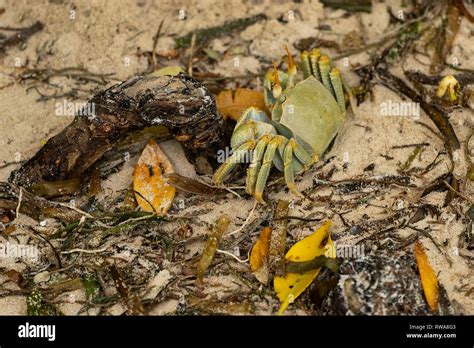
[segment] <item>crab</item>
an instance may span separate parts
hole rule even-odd
[[[263,193],[273,164],[279,171],[283,172],[286,184],[290,191],[296,195],[303,196],[295,187],[295,176],[305,172],[318,161],[337,134],[346,117],[346,100],[352,105],[350,90],[344,82],[338,69],[334,67],[328,56],[315,49],[310,52],[305,51],[300,54],[303,80],[295,83],[297,69],[291,54],[286,47],[288,58],[288,72],[277,70],[276,64],[265,74],[264,87],[264,96],[265,104],[271,112],[271,119],[264,111],[251,107],[244,112],[235,126],[231,139],[232,155],[218,168],[213,177],[214,183],[219,184],[225,181],[237,165],[247,158],[251,158],[246,177],[246,192],[254,196],[258,202],[263,203]]]

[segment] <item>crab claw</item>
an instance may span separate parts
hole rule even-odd
[[[281,84],[279,80],[277,67],[275,61],[273,61],[274,72],[273,75],[273,85],[272,90],[273,96],[276,100],[277,99],[280,97],[282,90]]]
[[[294,85],[294,78],[297,72],[296,66],[294,62],[293,58],[287,46],[285,46],[285,49],[287,53],[288,57],[288,87],[293,87]]]
[[[293,58],[287,46],[285,46],[285,49],[287,53],[288,57],[288,74],[293,76],[296,75],[297,69],[296,71],[296,66],[294,62]]]

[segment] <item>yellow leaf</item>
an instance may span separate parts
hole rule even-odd
[[[269,113],[265,105],[264,100],[263,93],[249,89],[243,88],[237,88],[234,97],[231,90],[225,90],[219,93],[216,97],[216,103],[218,111],[225,117],[223,118],[230,117],[236,121],[238,120],[244,111],[250,107],[255,107],[267,113]]]
[[[171,164],[166,156],[159,147],[154,140],[149,140],[135,167],[133,178],[133,187],[137,202],[141,209],[148,212],[154,212],[159,215],[166,214],[172,203],[175,193],[175,188],[169,184],[163,174],[169,174],[174,172]]]
[[[151,76],[157,77],[166,76],[176,76],[182,71],[181,67],[177,66],[168,66],[160,69],[156,70],[152,73],[151,72]]]
[[[438,89],[436,93],[437,96],[441,98],[442,97],[447,93],[448,93],[450,101],[453,102],[457,101],[459,90],[460,88],[459,83],[452,75],[448,75],[443,78],[439,83]]]
[[[318,229],[314,233],[298,242],[290,248],[285,257],[286,261],[293,261],[298,262],[309,261],[318,256],[324,255],[328,257],[335,258],[335,252],[334,245],[329,235],[329,230],[332,222],[327,221]],[[274,289],[282,303],[279,312],[279,316],[284,312],[288,305],[294,301],[313,281],[320,272],[320,268],[300,274],[296,273],[287,273],[282,277],[277,275],[274,279]]]
[[[251,252],[250,257],[250,266],[252,271],[257,279],[262,283],[266,284],[268,280],[269,276],[269,268],[268,264],[269,256],[270,239],[272,231],[271,227],[264,227],[261,232],[259,238],[254,245]]]
[[[430,308],[433,312],[437,310],[438,306],[438,282],[437,277],[429,262],[428,258],[422,245],[417,241],[415,245],[415,255],[417,262],[418,267],[421,281],[426,300]]]

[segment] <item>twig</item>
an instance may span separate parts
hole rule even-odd
[[[157,70],[157,67],[156,50],[157,43],[160,36],[162,27],[164,22],[164,17],[161,21],[156,34],[153,39],[152,56],[153,69],[154,71]]]
[[[106,228],[110,228],[111,226],[108,225],[103,223],[95,217],[88,213],[80,209],[70,205],[64,203],[58,202],[59,205],[73,210],[81,214],[87,218],[88,218],[95,221],[99,226]]]
[[[28,226],[28,230],[34,234],[36,236],[41,239],[49,245],[53,252],[57,262],[56,268],[58,269],[62,268],[62,264],[59,253],[58,253],[56,249],[48,239],[43,236],[39,233],[35,231],[32,227]]]
[[[273,221],[285,220],[287,219],[298,220],[306,222],[318,222],[322,220],[324,218],[306,218],[297,216],[293,216],[289,215],[284,217],[278,218],[274,218]]]
[[[342,9],[349,12],[365,12],[370,13],[372,8],[372,0],[319,0],[325,6],[336,9]]]
[[[216,252],[224,254],[230,256],[240,263],[245,263],[249,261],[249,257],[246,258],[248,259],[242,260],[237,257],[237,256],[230,252],[224,250],[216,249]]]
[[[409,144],[402,145],[398,145],[392,146],[392,149],[402,149],[412,147],[421,147],[421,146],[425,147],[430,145],[429,143],[425,142],[421,143]]]
[[[0,42],[0,51],[3,51],[10,46],[21,44],[27,41],[29,37],[42,30],[45,26],[40,22],[38,21],[29,27],[21,29],[12,29],[14,30],[18,30],[19,32],[12,35]]]
[[[188,66],[188,75],[192,77],[193,75],[193,61],[194,51],[196,40],[196,36],[195,32],[192,36],[191,41],[190,52]]]
[[[449,184],[446,180],[443,180],[443,183],[447,186],[449,190],[453,192],[461,198],[462,198],[468,202],[468,203],[473,204],[474,202],[474,200],[472,200],[463,195]]]
[[[462,15],[468,19],[471,23],[474,23],[474,17],[466,8],[463,2],[463,0],[452,0],[453,4],[461,11]]]
[[[237,233],[243,230],[244,227],[249,223],[250,219],[252,216],[257,206],[258,202],[256,200],[254,204],[254,205],[247,218],[243,224],[236,230],[227,234],[226,236],[229,236]]]
[[[21,204],[23,196],[23,189],[21,186],[19,190],[18,202],[15,213],[15,219],[17,219],[19,217]]]
[[[11,162],[4,162],[1,166],[0,164],[0,169],[2,169],[10,166],[13,165],[21,164],[25,162],[26,161],[13,161]]]
[[[433,129],[433,128],[426,124],[420,121],[415,121],[415,124],[417,124],[427,129],[435,136],[439,139],[443,141],[444,141],[444,139],[442,135],[441,135]]]
[[[154,214],[151,214],[139,217],[134,218],[130,218],[124,221],[121,222],[116,226],[120,225],[122,225],[130,222],[135,221],[145,220],[153,217],[158,215]],[[115,226],[111,226],[114,227],[116,227]]]
[[[92,254],[104,252],[108,249],[104,247],[105,248],[97,249],[90,249],[90,250],[78,248],[73,249],[65,251],[61,251],[61,254],[69,254],[78,252],[81,253]]]

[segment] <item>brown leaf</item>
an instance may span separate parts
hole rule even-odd
[[[261,92],[243,88],[237,88],[234,96],[232,95],[232,91],[228,90],[221,91],[216,98],[216,103],[218,111],[222,114],[224,118],[229,117],[236,121],[238,120],[244,111],[250,107],[255,107],[269,114],[269,112],[265,105],[264,100],[263,93]]]
[[[175,173],[174,173],[164,175],[168,179],[168,183],[177,189],[184,192],[203,195],[207,196],[216,194],[224,191],[207,185],[190,178],[186,177],[180,175]]]
[[[22,274],[15,270],[10,270],[6,272],[5,271],[5,275],[11,280],[15,283],[21,288],[25,288],[27,284],[27,281],[23,278]]]

